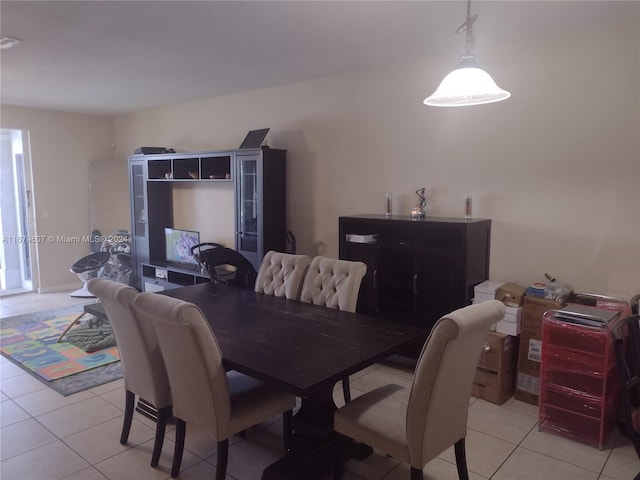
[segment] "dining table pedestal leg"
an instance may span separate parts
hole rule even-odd
[[[338,446],[337,435],[333,429],[333,415],[337,408],[333,400],[333,387],[316,391],[313,395],[303,398],[301,407],[293,418],[293,434],[291,451],[284,457],[265,469],[262,476],[262,480],[295,480],[305,479],[312,480],[324,477],[333,471],[338,453]]]

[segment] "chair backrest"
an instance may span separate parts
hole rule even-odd
[[[259,293],[264,293],[295,300],[299,300],[303,281],[306,272],[311,262],[311,257],[304,255],[298,255],[269,251],[265,255],[262,261],[258,272],[255,284],[255,291]]]
[[[217,341],[201,310],[194,304],[156,293],[140,293],[133,304],[137,317],[146,319],[153,327],[157,336],[165,363],[173,395],[173,415],[189,423],[193,422],[205,426],[215,439],[222,440],[229,436],[231,410],[229,387],[225,370],[222,364],[221,352]]]
[[[257,272],[249,260],[237,251],[226,247],[218,247],[202,252],[203,262],[206,266],[212,282],[222,283],[243,288],[254,288]],[[220,276],[216,268],[224,265],[228,265],[235,268],[235,276],[230,280],[226,280]]]
[[[352,312],[355,312],[361,282],[368,269],[363,262],[342,260],[316,256],[311,262],[304,279],[300,300],[304,302]]]
[[[464,307],[444,316],[436,323],[424,345],[417,364],[407,410],[407,436],[410,456],[412,465],[423,465],[466,435],[467,415],[473,381],[481,352],[489,330],[490,326],[503,318],[505,313],[505,305],[496,300],[490,300],[485,302]]]
[[[132,306],[139,293],[134,288],[111,280],[93,278],[87,282],[87,287],[90,292],[101,300],[115,336],[121,359],[125,389],[138,395],[159,409],[171,404],[171,395],[166,370],[155,333],[150,324],[138,321],[133,311]]]

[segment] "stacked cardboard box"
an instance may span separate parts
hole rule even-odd
[[[481,355],[474,380],[472,391],[472,395],[500,405],[513,396],[515,387],[518,343],[518,337],[495,332],[489,332],[486,342],[485,349]]]
[[[479,284],[474,287],[474,303],[478,303],[489,300],[498,299],[504,302],[506,306],[506,312],[504,318],[500,321],[496,323],[492,330],[509,335],[515,336],[519,335],[521,330],[522,300],[524,293],[524,288],[518,286],[512,283],[507,283],[488,280]]]
[[[518,358],[517,379],[516,383],[515,398],[537,406],[540,390],[540,367],[542,344],[542,319],[545,311],[562,308],[562,304],[540,298],[525,296],[522,311],[520,342]]]

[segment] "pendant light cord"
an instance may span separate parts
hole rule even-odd
[[[475,42],[473,26],[473,22],[475,22],[475,18],[471,21],[471,0],[468,0],[467,5],[466,35],[465,47],[466,55],[473,56],[473,52],[475,48]]]
[[[467,14],[466,21],[459,27],[455,31],[455,33],[462,33],[463,31],[466,33],[465,48],[465,52],[462,56],[461,61],[473,61],[475,57],[474,51],[475,49],[475,39],[473,26],[479,15],[471,15],[471,0],[467,0]]]

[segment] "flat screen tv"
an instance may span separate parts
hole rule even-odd
[[[191,248],[200,242],[200,232],[171,228],[165,228],[166,261],[176,263],[197,265],[197,261],[191,253]]]

